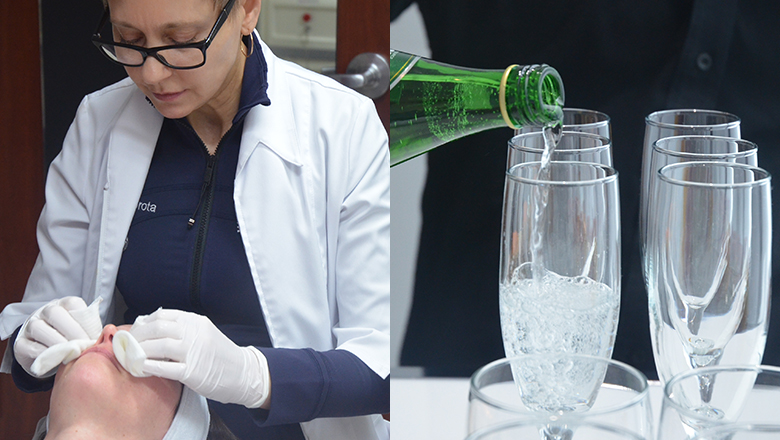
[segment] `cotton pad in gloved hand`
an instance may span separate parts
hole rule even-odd
[[[62,364],[66,364],[75,359],[81,354],[81,352],[95,344],[96,340],[79,339],[57,344],[44,350],[36,359],[31,366],[31,372],[37,377],[41,377],[46,373],[52,370]]]
[[[102,300],[99,296],[88,308],[68,310],[61,307],[60,305],[64,299],[49,304],[40,309],[30,318],[46,315],[47,310],[54,310],[60,314],[66,311],[85,332],[81,338],[69,340],[52,345],[39,354],[32,363],[28,372],[37,377],[42,377],[53,371],[61,364],[66,364],[78,357],[83,350],[95,344],[102,330],[102,324],[99,312],[99,305]],[[26,329],[23,328],[20,333]]]
[[[86,332],[90,339],[98,340],[103,330],[103,326],[99,311],[99,306],[103,299],[102,297],[98,297],[85,309],[68,310],[68,312],[82,327]]]
[[[147,358],[146,354],[137,341],[130,333],[124,330],[119,330],[113,337],[113,342],[112,342],[114,354],[122,367],[135,377],[148,377],[151,375],[143,373],[143,368],[144,362]]]

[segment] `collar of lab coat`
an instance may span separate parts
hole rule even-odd
[[[277,156],[295,166],[301,166],[299,145],[292,102],[292,91],[289,86],[287,78],[288,72],[282,65],[286,62],[276,58],[266,44],[258,39],[268,66],[268,88],[267,93],[271,102],[270,106],[256,105],[246,116],[238,161],[238,167],[236,173],[239,174],[256,147],[262,146],[274,152]]]

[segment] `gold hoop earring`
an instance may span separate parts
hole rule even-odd
[[[242,44],[240,49],[243,55],[248,59],[253,53],[254,46],[254,42],[253,38],[251,34],[248,35],[244,36],[243,35],[242,40],[243,44]],[[247,50],[248,47],[248,52]]]

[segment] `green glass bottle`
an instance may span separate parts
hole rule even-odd
[[[512,128],[533,125],[541,126],[562,120],[564,99],[563,83],[557,71],[548,65],[509,66],[506,70],[488,70],[459,67],[438,62],[391,49],[390,58],[390,165],[394,166],[452,140],[488,129],[508,126]]]

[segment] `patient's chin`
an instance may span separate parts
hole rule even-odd
[[[66,388],[77,395],[84,394],[93,398],[97,396],[108,400],[120,399],[126,402],[133,401],[148,401],[167,404],[177,404],[181,393],[181,383],[155,377],[137,378],[118,367],[108,358],[98,353],[90,353],[84,355],[67,365],[61,367],[55,380],[61,382],[62,388]]]
[[[118,370],[110,360],[99,354],[91,354],[83,356],[67,365],[61,366],[56,377],[50,403],[50,426],[60,427],[65,423],[76,421],[87,422],[92,425],[105,425],[117,429],[135,432],[139,430],[163,435],[168,428],[175,413],[181,391],[181,385],[176,382],[153,378],[140,379]]]
[[[80,409],[98,409],[102,411],[108,410],[112,407],[106,405],[121,394],[118,386],[121,379],[113,366],[105,359],[100,359],[97,354],[80,358],[67,365],[61,366],[55,378],[55,383],[51,398],[52,408],[59,403],[76,406]]]

